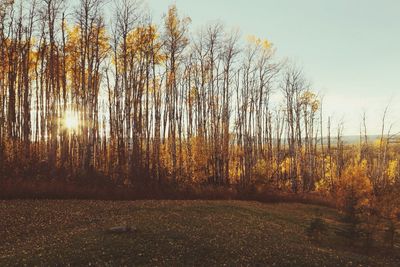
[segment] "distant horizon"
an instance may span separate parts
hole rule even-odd
[[[363,113],[366,112],[367,131],[374,135],[381,134],[381,121],[384,110],[389,105],[386,123],[386,129],[393,123],[393,132],[400,131],[400,108],[394,104],[400,100],[400,51],[396,44],[400,44],[400,17],[397,12],[400,8],[400,1],[389,0],[379,1],[375,0],[371,1],[321,1],[315,0],[297,1],[285,0],[281,1],[257,0],[242,2],[238,1],[212,0],[197,1],[193,0],[143,0],[153,18],[160,19],[169,6],[175,3],[181,16],[189,16],[192,21],[190,28],[195,31],[211,22],[222,22],[227,29],[240,29],[242,42],[250,34],[272,42],[277,51],[277,56],[282,59],[286,58],[303,68],[306,76],[311,82],[314,90],[324,97],[324,115],[332,117],[332,130],[342,121],[345,135],[357,135],[360,131]]]

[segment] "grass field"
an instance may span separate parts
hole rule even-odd
[[[328,208],[302,204],[265,204],[256,202],[226,201],[139,201],[127,202],[66,200],[32,201],[12,200],[14,201],[0,201],[0,266],[17,265],[92,265],[96,266],[135,265],[161,266],[220,265],[234,266],[241,265],[264,266],[400,266],[400,253],[382,254],[379,249],[374,249],[373,254],[369,256],[355,248],[349,248],[345,240],[338,237],[334,232],[343,226],[336,211]],[[320,242],[310,240],[304,232],[318,209],[328,226],[328,232]],[[111,227],[126,224],[135,227],[137,231],[117,234],[106,231]]]

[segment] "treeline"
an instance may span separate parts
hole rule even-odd
[[[196,33],[189,32],[190,19],[179,16],[176,6],[170,6],[160,25],[155,25],[143,7],[135,1],[121,0],[113,4],[100,0],[80,0],[77,6],[67,6],[69,1],[55,0],[18,1],[0,0],[0,176],[3,181],[25,181],[47,179],[69,181],[84,180],[89,183],[99,180],[119,186],[132,188],[193,185],[212,185],[242,188],[265,188],[299,193],[318,191],[337,197],[341,191],[365,194],[369,197],[394,196],[399,189],[399,158],[400,148],[382,120],[382,138],[377,142],[368,141],[366,126],[361,127],[359,144],[345,145],[342,137],[343,125],[332,127],[330,118],[323,115],[322,102],[300,69],[276,58],[272,43],[251,36],[245,44],[236,32],[230,32],[219,24],[209,24]],[[104,8],[110,9],[110,23],[106,23]],[[358,189],[355,183],[364,185]]]

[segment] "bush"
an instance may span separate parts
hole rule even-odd
[[[314,240],[319,241],[321,240],[321,236],[327,231],[327,227],[325,222],[321,217],[321,213],[318,212],[316,217],[312,219],[307,229],[306,230],[307,235]]]
[[[372,195],[372,184],[368,176],[367,166],[367,162],[365,160],[359,164],[349,165],[345,170],[338,184],[337,197],[337,203],[339,207],[346,213],[351,216],[359,209],[369,206]]]
[[[374,219],[373,221],[374,214],[372,208],[374,201],[371,182],[368,176],[367,161],[364,160],[360,163],[352,164],[346,168],[338,184],[337,195],[337,204],[344,214],[344,220],[347,224],[346,227],[342,230],[337,231],[338,234],[350,240],[351,244],[361,237],[365,238],[365,245],[369,246],[372,241],[372,236],[375,229]]]

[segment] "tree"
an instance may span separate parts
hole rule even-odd
[[[187,18],[181,20],[178,15],[176,6],[172,5],[169,9],[164,22],[164,27],[165,31],[163,36],[164,42],[164,53],[166,57],[165,66],[165,71],[166,75],[165,86],[166,87],[165,98],[167,116],[168,120],[164,118],[164,137],[167,130],[169,138],[168,137],[170,155],[172,160],[172,180],[176,182],[178,173],[177,148],[176,140],[177,134],[177,129],[180,125],[180,113],[177,106],[182,98],[182,95],[178,88],[180,65],[183,59],[183,54],[189,40],[186,36],[188,23],[191,21]]]

